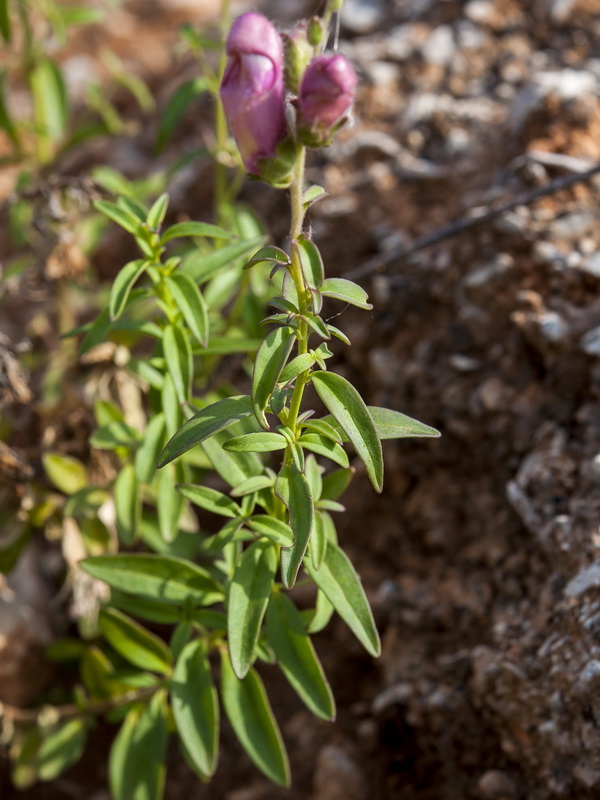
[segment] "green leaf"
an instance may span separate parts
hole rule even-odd
[[[172,437],[162,452],[158,464],[159,469],[164,466],[188,450],[238,421],[252,414],[252,404],[249,396],[235,396],[218,401],[204,408],[185,423]]]
[[[257,475],[245,479],[238,483],[230,493],[232,497],[243,497],[261,490],[271,488],[274,483],[274,478],[267,475]]]
[[[49,58],[43,57],[38,59],[30,74],[31,89],[34,105],[35,122],[39,129],[40,140],[55,143],[64,136],[68,117],[68,102],[66,88],[62,74],[58,66]],[[41,154],[43,160],[47,160],[51,154],[51,150],[45,148]]]
[[[230,239],[235,238],[234,234],[218,226],[203,222],[191,221],[178,223],[168,228],[160,240],[160,244],[163,245],[172,240],[177,238],[190,237],[203,237],[217,239]]]
[[[212,513],[227,517],[237,518],[242,516],[242,511],[239,505],[234,501],[221,492],[206,486],[200,486],[188,484],[179,484],[176,488],[179,493],[196,505]]]
[[[320,371],[312,374],[312,381],[319,396],[340,426],[345,432],[365,466],[372,484],[377,492],[381,492],[383,483],[383,458],[381,444],[372,417],[357,390],[344,378],[333,373]]]
[[[56,487],[60,491],[68,495],[72,495],[81,490],[89,486],[89,480],[85,466],[78,459],[57,453],[49,452],[42,455],[42,462],[46,473],[48,477]]]
[[[138,432],[123,420],[116,420],[101,427],[92,434],[89,441],[91,446],[96,449],[113,450],[119,447],[126,447],[130,448],[135,446],[139,443],[140,436]]]
[[[390,409],[370,406],[369,405],[368,409],[375,423],[377,433],[380,439],[391,439],[413,437],[438,437],[441,435],[439,431],[414,419],[399,412]]]
[[[196,283],[187,273],[180,271],[165,279],[165,282],[192,333],[202,347],[208,346],[209,327],[208,307]]]
[[[150,484],[156,472],[156,462],[164,441],[165,435],[165,418],[163,412],[157,414],[150,419],[141,443],[135,455],[135,473],[137,481],[141,483]]]
[[[182,268],[187,273],[198,283],[204,283],[218,273],[236,262],[236,260],[246,255],[262,241],[262,237],[257,237],[249,240],[235,241],[211,252],[207,253],[192,251],[182,264]]]
[[[300,374],[308,369],[314,364],[316,359],[309,353],[305,353],[297,356],[286,365],[279,376],[278,383],[287,383],[292,380]]]
[[[224,337],[216,336],[211,336],[208,346],[205,348],[194,347],[194,352],[204,356],[211,355],[225,355],[234,354],[255,353],[260,345],[262,340],[258,339],[251,339],[236,335]]]
[[[94,202],[94,207],[119,225],[132,235],[138,235],[140,230],[140,219],[132,213],[109,201],[99,200]]]
[[[340,300],[366,310],[370,310],[374,307],[368,300],[368,296],[366,292],[362,287],[355,283],[346,279],[340,278],[328,278],[322,284],[320,288],[322,295]]]
[[[295,334],[290,328],[278,327],[267,334],[257,352],[254,366],[252,382],[252,404],[255,415],[259,423],[266,431],[270,428],[264,415],[271,395],[290,353],[295,340]]]
[[[125,464],[119,473],[114,484],[114,492],[117,532],[122,543],[127,546],[131,545],[137,537],[138,528],[141,512],[141,499],[138,492],[138,487],[133,464]]]
[[[103,609],[100,613],[98,623],[99,629],[113,648],[129,662],[140,668],[163,674],[169,674],[171,667],[171,653],[164,642],[128,617],[115,609]]]
[[[287,445],[287,440],[281,434],[277,433],[263,431],[259,432],[246,434],[229,439],[223,444],[223,448],[228,451],[235,452],[268,452],[285,449]]]
[[[298,240],[302,272],[307,286],[319,289],[323,283],[324,273],[324,269],[322,259],[319,250],[313,241],[301,235]]]
[[[159,196],[150,209],[147,216],[147,224],[151,231],[158,232],[164,220],[168,208],[169,200],[169,196],[166,192]]]
[[[181,419],[181,411],[179,405],[174,383],[171,375],[167,373],[164,376],[161,392],[161,406],[164,413],[166,430],[167,435],[171,437],[175,436]],[[161,467],[159,462],[156,467]]]
[[[325,557],[327,548],[327,540],[325,522],[321,511],[317,510],[315,514],[314,525],[311,535],[311,539],[310,543],[312,560],[315,568],[319,569]]]
[[[194,100],[207,90],[208,86],[208,81],[203,77],[198,77],[184,83],[177,88],[170,97],[165,108],[160,117],[156,143],[156,148],[158,152],[162,151],[167,141],[174,132],[187,109]]]
[[[168,370],[173,382],[180,404],[184,404],[187,400],[190,393],[193,370],[191,346],[187,335],[181,328],[171,325],[167,325],[164,330],[163,337],[163,350]]]
[[[281,550],[281,573],[284,586],[289,589],[294,585],[298,571],[308,544],[313,523],[314,513],[314,503],[307,480],[303,474],[293,465],[283,467],[275,483],[275,493],[282,501],[288,510],[290,519],[290,524],[295,536],[295,541],[293,547]]]
[[[307,627],[308,633],[317,633],[324,629],[329,622],[334,611],[334,607],[330,602],[325,594],[319,589],[317,595],[316,606]]]
[[[319,419],[312,419],[312,418],[302,422],[302,427],[308,430],[322,435],[340,444],[342,443],[342,437],[340,434],[339,429],[334,426],[325,420]]]
[[[348,457],[346,453],[340,445],[330,439],[317,433],[308,433],[299,437],[298,442],[302,447],[332,460],[342,467],[349,467],[349,462]]]
[[[323,488],[321,496],[323,499],[336,500],[341,496],[351,482],[355,472],[354,468],[337,470],[327,475],[323,478]]]
[[[187,644],[176,664],[171,685],[171,693],[173,713],[178,733],[188,754],[195,766],[203,776],[211,776],[216,769],[218,756],[219,712],[217,693],[213,681],[207,652],[202,641],[198,639]]]
[[[273,584],[277,561],[275,547],[269,542],[258,541],[246,549],[243,553],[228,588],[227,599],[228,640],[231,662],[236,675],[241,679],[246,675],[254,660],[261,626]]]
[[[246,479],[260,475],[263,471],[263,464],[259,456],[253,453],[231,453],[222,449],[222,443],[228,439],[228,431],[223,431],[202,443],[202,448],[210,461],[217,474],[231,486],[236,486]]]
[[[0,70],[0,130],[4,131],[10,140],[14,148],[18,149],[20,140],[18,128],[13,120],[6,101],[7,92],[6,89],[6,73]],[[8,0],[0,0],[0,26],[3,5]],[[7,273],[5,276],[8,277]]]
[[[203,605],[209,605],[221,601],[223,593],[221,588],[207,571],[187,560],[173,556],[142,554],[114,554],[81,560],[80,566],[92,576],[104,581],[110,586],[141,598],[166,604],[184,606],[187,602]]]
[[[303,198],[303,204],[306,211],[312,204],[313,204],[327,195],[327,193],[324,188],[318,185],[312,185],[304,191]]]
[[[178,525],[184,506],[184,498],[174,489],[180,478],[177,469],[179,465],[170,464],[158,474],[156,493],[156,500],[160,533],[163,540],[168,543],[174,541],[179,531]]]
[[[176,606],[166,605],[162,602],[132,596],[113,588],[111,592],[111,606],[128,614],[152,622],[168,625],[174,625],[180,622],[185,612]]]
[[[290,781],[289,764],[282,738],[267,697],[262,681],[253,669],[240,682],[233,671],[228,655],[223,652],[221,660],[221,684],[223,705],[237,738],[256,766],[271,780],[281,786],[289,786]]]
[[[268,262],[283,265],[290,265],[290,259],[287,253],[281,249],[271,245],[267,245],[256,252],[248,262],[244,265],[243,269],[246,270],[260,263]]]
[[[294,542],[294,534],[292,529],[288,524],[283,521],[267,515],[256,515],[247,520],[247,526],[258,534],[266,537],[276,544],[285,547],[291,547]]]
[[[328,541],[325,558],[319,569],[315,569],[308,558],[305,562],[305,567],[310,576],[324,593],[342,618],[368,652],[376,658],[380,653],[380,643],[370,607],[360,580],[349,559],[339,547]]]
[[[310,711],[320,718],[332,721],[335,717],[335,706],[332,694],[321,665],[309,637],[306,632],[300,614],[291,600],[281,592],[277,592],[272,596],[267,613],[267,639],[275,654],[277,662],[289,682]]]
[[[111,749],[109,760],[109,779],[113,800],[159,800],[163,797],[165,781],[165,762],[168,738],[167,710],[164,691],[158,691],[142,711],[135,707],[128,713]]]
[[[86,726],[83,718],[74,718],[55,728],[45,735],[39,749],[37,756],[37,766],[39,779],[43,781],[50,781],[56,778],[79,759],[83,752],[87,736]]]
[[[313,332],[322,338],[327,340],[331,338],[329,328],[320,316],[307,312],[301,316],[306,322]]]
[[[6,43],[9,44],[11,40],[11,26],[8,5],[9,0],[0,0],[0,34]]]
[[[149,266],[149,262],[145,259],[137,259],[126,264],[120,271],[116,277],[112,286],[109,303],[109,312],[111,321],[114,321],[120,317],[126,305],[131,290],[133,286]]]
[[[350,339],[339,329],[331,324],[327,324],[327,328],[330,334],[343,342],[350,347],[351,344]]]

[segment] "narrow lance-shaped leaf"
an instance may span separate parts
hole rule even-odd
[[[298,245],[303,276],[307,286],[319,289],[323,282],[324,274],[324,269],[322,259],[319,250],[313,241],[308,239],[303,235],[298,238]]]
[[[158,232],[164,220],[169,202],[169,195],[166,193],[162,193],[156,200],[150,209],[147,216],[147,224],[151,231]]]
[[[261,432],[251,433],[229,439],[222,445],[224,449],[231,452],[269,452],[286,449],[287,443],[287,439],[278,433],[263,431]]]
[[[244,265],[243,269],[246,270],[260,263],[268,262],[284,266],[289,264],[290,260],[288,254],[280,248],[271,245],[267,245],[256,252],[248,262]]]
[[[306,433],[299,437],[298,442],[302,447],[332,460],[342,467],[348,467],[349,463],[348,456],[342,447],[336,442],[318,433]]]
[[[176,224],[167,229],[160,241],[161,246],[176,238],[189,237],[202,237],[218,239],[230,239],[236,237],[231,232],[212,224],[203,222],[194,221],[190,221]]]
[[[165,437],[165,421],[164,414],[161,412],[151,418],[144,434],[143,439],[136,452],[135,457],[135,472],[137,480],[141,483],[149,484],[152,480],[156,471],[156,462]]]
[[[340,278],[328,278],[322,284],[320,288],[322,295],[340,300],[363,309],[368,310],[372,309],[373,305],[368,302],[368,296],[366,292],[362,287],[355,283],[346,279]]]
[[[79,565],[92,576],[104,581],[114,588],[151,601],[158,601],[164,604],[184,606],[188,602],[201,605],[207,605],[218,602],[222,599],[222,589],[206,570],[184,559],[173,556],[144,554],[111,554],[82,560]]]
[[[170,651],[164,642],[122,613],[113,609],[105,609],[100,612],[99,621],[99,628],[114,649],[134,665],[144,669],[161,673],[166,673],[170,671],[171,660]]]
[[[304,475],[293,465],[283,467],[275,484],[275,493],[282,501],[288,510],[290,518],[290,524],[294,532],[295,540],[293,547],[281,550],[281,566],[282,580],[286,588],[290,588],[294,585],[299,568],[307,548],[313,523],[314,513],[314,503],[308,483]]]
[[[365,466],[372,484],[377,492],[381,492],[383,483],[383,458],[381,444],[372,418],[364,402],[355,388],[344,378],[334,373],[326,372],[317,372],[312,375],[312,380],[316,390],[324,404],[347,435]]]
[[[80,718],[75,718],[64,723],[45,735],[37,754],[38,774],[39,778],[44,781],[53,780],[79,759],[83,752],[86,740],[86,726],[84,720]]]
[[[210,665],[203,641],[197,639],[186,645],[176,664],[171,685],[171,693],[173,713],[178,733],[192,762],[203,776],[210,777],[216,769],[218,756],[219,708],[216,689],[213,682]]]
[[[267,614],[267,639],[274,652],[279,666],[294,689],[311,712],[317,716],[327,720],[333,720],[335,716],[335,707],[332,693],[310,639],[305,630],[300,614],[291,600],[281,592],[276,592],[271,598]]]
[[[122,543],[127,546],[132,544],[136,540],[141,510],[141,499],[138,492],[138,487],[133,464],[125,464],[121,470],[114,484],[114,491],[117,532]]]
[[[176,491],[175,487],[178,482],[179,478],[177,469],[179,465],[170,464],[158,474],[156,498],[160,534],[163,540],[168,543],[173,542],[178,533],[178,524],[184,505],[184,498]]]
[[[217,273],[235,263],[237,259],[245,255],[257,246],[261,241],[263,237],[257,237],[250,240],[235,241],[209,253],[203,253],[194,251],[185,258],[182,264],[182,269],[192,277],[197,283],[204,283],[213,277]]]
[[[187,484],[179,484],[176,488],[179,493],[196,505],[208,511],[222,516],[234,518],[242,516],[242,511],[239,505],[226,495],[221,492],[210,487]]]
[[[265,430],[270,430],[265,414],[269,400],[292,348],[295,338],[294,332],[290,328],[278,327],[267,334],[257,352],[254,366],[252,384],[252,402],[255,415],[259,423]]]
[[[124,310],[132,288],[137,281],[149,266],[149,262],[144,259],[137,259],[126,264],[120,271],[116,277],[112,286],[109,303],[109,312],[111,321],[114,321],[120,317]]]
[[[223,704],[230,722],[239,741],[254,763],[269,779],[281,786],[288,786],[290,781],[289,764],[282,738],[271,708],[262,682],[256,671],[251,670],[241,682],[234,673],[227,653],[223,652],[221,660],[221,683]]]
[[[261,626],[268,602],[273,583],[277,562],[275,547],[269,542],[258,541],[245,550],[241,557],[228,589],[227,598],[228,642],[232,666],[237,676],[241,679],[246,675],[254,659]]]
[[[167,444],[162,453],[158,463],[159,468],[164,466],[191,448],[242,419],[252,414],[252,404],[249,396],[235,396],[218,401],[201,410],[185,423],[173,436]]]
[[[141,712],[136,708],[129,712],[112,746],[109,761],[109,775],[111,792],[114,800],[159,800],[163,797],[166,771],[165,760],[168,741],[168,727],[165,691],[158,691]]]
[[[165,282],[192,333],[199,343],[205,348],[208,344],[209,330],[208,307],[195,281],[185,272],[179,271],[170,276],[165,278]]]
[[[328,541],[325,557],[319,569],[314,569],[310,559],[305,559],[305,568],[317,585],[325,594],[336,610],[368,652],[375,657],[380,654],[380,643],[370,607],[360,580],[347,556],[338,546]]]
[[[274,517],[267,515],[262,514],[251,517],[247,522],[248,527],[259,535],[264,536],[280,546],[287,547],[292,547],[294,540],[294,535],[290,526],[286,523]]]
[[[193,368],[191,346],[186,332],[179,327],[167,324],[163,334],[163,349],[168,371],[173,381],[180,404],[184,404],[187,400],[190,393]]]

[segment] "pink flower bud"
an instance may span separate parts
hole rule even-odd
[[[353,104],[357,78],[353,67],[346,57],[340,54],[332,56],[319,56],[312,60],[305,71],[301,85],[298,103],[299,113],[299,128],[301,136],[312,146],[324,143],[332,136],[335,127],[343,122],[350,112]]]
[[[286,136],[285,95],[283,76],[283,45],[280,37],[273,25],[263,16],[256,13],[247,13],[234,20],[225,46],[228,59],[220,89],[224,110],[247,170],[252,174],[259,174],[258,159],[274,157],[277,144]]]

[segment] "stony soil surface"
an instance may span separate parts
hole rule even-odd
[[[440,441],[386,443],[386,484],[382,498],[375,498],[359,468],[340,536],[369,590],[383,639],[383,657],[372,663],[339,621],[316,642],[339,704],[339,720],[333,726],[311,719],[274,672],[275,706],[291,756],[295,782],[292,791],[276,790],[257,775],[226,731],[221,768],[212,786],[200,787],[173,752],[166,797],[235,800],[458,800],[548,800],[597,798],[600,791],[600,301],[600,178],[591,177],[533,200],[532,193],[550,182],[594,167],[600,160],[600,10],[595,0],[445,0],[347,0],[341,48],[356,62],[362,77],[355,125],[311,164],[311,177],[322,182],[331,194],[313,209],[312,225],[332,274],[359,273],[376,306],[372,313],[344,311],[340,323],[354,343],[339,363],[371,403],[396,408],[442,430]],[[56,783],[17,796],[39,800],[78,797],[107,800],[103,767],[108,732],[100,727],[84,761]],[[409,253],[412,243],[460,220],[468,221],[519,197],[524,201],[428,248]],[[257,184],[246,191],[281,239],[287,226],[278,195]],[[203,205],[203,164],[197,165],[178,186],[178,203]],[[133,173],[145,169],[147,154],[143,134],[114,151],[115,162],[130,153]],[[182,136],[201,136],[202,120],[189,120]],[[94,267],[109,276],[109,256],[102,253]],[[295,2],[284,5],[288,21],[305,7]],[[13,798],[4,776],[0,776],[1,797]],[[281,4],[272,3],[273,16],[283,22]],[[0,327],[16,341],[23,333]],[[128,14],[143,29],[133,5]]]

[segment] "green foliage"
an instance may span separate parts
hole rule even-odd
[[[88,440],[108,465],[102,478],[61,447],[43,455],[45,496],[33,494],[34,506],[10,548],[0,553],[0,565],[10,570],[33,529],[68,521],[86,579],[103,582],[104,593],[81,626],[82,637],[53,646],[50,657],[79,669],[71,703],[57,708],[51,725],[34,722],[14,747],[14,780],[20,787],[55,778],[79,758],[96,715],[119,726],[110,754],[109,773],[112,800],[161,800],[164,793],[168,736],[175,734],[186,762],[205,781],[217,768],[220,727],[218,698],[240,743],[259,770],[280,786],[290,785],[289,764],[283,741],[256,664],[266,660],[276,665],[307,708],[323,720],[335,719],[335,702],[311,638],[337,613],[372,656],[380,654],[379,638],[361,580],[340,544],[332,514],[345,510],[340,501],[355,472],[344,444],[351,443],[377,493],[383,486],[382,439],[438,436],[438,431],[397,411],[367,406],[354,386],[327,366],[337,340],[350,344],[345,333],[327,322],[330,300],[372,310],[365,289],[340,277],[327,278],[318,245],[306,232],[305,211],[326,193],[320,186],[303,186],[304,148],[292,147],[296,165],[290,189],[292,214],[289,252],[269,243],[251,211],[234,203],[239,181],[225,170],[232,151],[217,102],[215,133],[215,222],[171,219],[178,210],[169,207],[168,172],[131,182],[109,166],[97,167],[92,177],[106,195],[94,202],[94,220],[101,230],[118,224],[140,253],[118,271],[111,287],[100,293],[96,317],[63,336],[79,338],[79,355],[91,358],[93,349],[108,342],[115,355],[110,378],[120,389],[95,403],[96,428]],[[32,98],[37,166],[48,165],[76,133],[61,71],[49,54],[29,52],[25,74]],[[217,94],[220,77],[204,54],[222,45],[187,27],[182,38],[203,66],[202,75],[179,86],[165,105],[158,127],[156,149],[164,150],[184,114],[202,93]],[[88,9],[47,2],[58,38],[70,25],[91,23],[98,17]],[[154,105],[146,87],[109,54],[106,67],[147,112]],[[87,98],[104,130],[123,134],[123,124],[115,107],[97,86]],[[5,102],[6,74],[0,74],[0,126],[17,155],[24,135]],[[316,586],[315,607],[300,612],[288,591],[299,578]],[[12,47],[16,17],[8,0],[0,0],[0,37]],[[312,384],[327,413],[319,417],[306,401],[305,388]],[[220,656],[220,683],[212,674]]]

